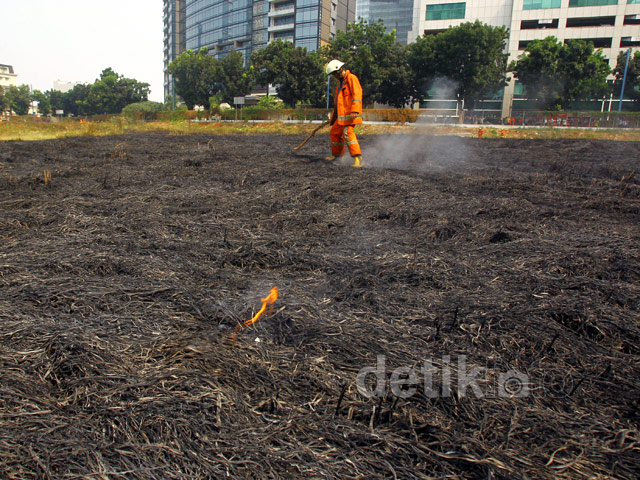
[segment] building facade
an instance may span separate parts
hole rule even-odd
[[[11,65],[0,64],[0,87],[7,88],[11,86],[17,86],[17,79],[18,75],[15,74],[13,66]]]
[[[357,2],[356,15],[356,19],[361,19],[369,23],[374,23],[379,20],[383,20],[387,33],[395,31],[396,37],[399,43],[406,45],[409,43],[409,33],[412,29],[414,13],[414,0],[360,0]]]
[[[68,92],[74,88],[75,86],[81,84],[78,82],[65,81],[59,80],[55,80],[53,83],[53,90],[56,90],[61,92],[64,93]]]
[[[618,54],[629,49],[636,50],[640,48],[640,0],[472,0],[466,1],[416,0],[413,17],[413,28],[409,33],[409,42],[415,41],[418,36],[440,33],[450,27],[477,20],[492,26],[506,26],[510,33],[508,44],[509,61],[515,60],[523,53],[528,43],[534,40],[554,36],[561,42],[571,39],[579,39],[591,41],[597,49],[601,49],[613,69],[616,65]],[[505,89],[502,105],[502,117],[511,116],[512,103],[517,83],[512,81]]]
[[[233,51],[241,52],[247,65],[253,51],[263,48],[271,42],[280,39],[291,42],[310,51],[315,51],[324,43],[330,41],[339,30],[346,30],[347,23],[355,20],[356,0],[164,0],[164,45],[165,97],[173,92],[171,76],[167,71],[169,63],[185,49],[197,51],[204,47],[208,48],[211,55],[222,58]]]
[[[181,53],[185,50],[185,0],[164,0],[163,5],[163,15],[164,33],[163,37],[164,43],[163,67],[164,77],[164,99],[173,94],[173,87],[171,75],[168,72],[168,65]]]

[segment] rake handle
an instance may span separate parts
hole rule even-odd
[[[330,123],[330,120],[327,120],[319,126],[313,130],[313,132],[300,144],[296,147],[295,146],[294,150],[298,150],[304,145],[323,127]]]

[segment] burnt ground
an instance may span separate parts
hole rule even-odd
[[[291,151],[303,136],[190,136],[149,133],[112,137],[0,143],[0,478],[271,479],[442,479],[638,478],[640,474],[640,183],[629,175],[640,167],[640,143],[575,140],[527,140],[416,136],[362,137],[367,169],[321,162],[329,140],[319,134],[297,153]],[[235,326],[252,318],[274,285],[280,294],[272,309],[230,341]],[[44,170],[51,172],[51,184],[44,184]]]

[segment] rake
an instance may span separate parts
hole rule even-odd
[[[293,149],[294,150],[298,150],[310,140],[316,133],[318,131],[323,127],[330,123],[330,120],[327,120],[316,128],[313,131],[303,142]]]

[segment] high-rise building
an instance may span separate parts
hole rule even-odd
[[[414,0],[359,0],[357,4],[356,13],[356,18],[361,19],[369,23],[374,23],[381,19],[386,27],[387,34],[394,30],[399,43],[407,46],[409,33],[412,29],[413,21]]]
[[[164,0],[163,12],[164,32],[164,96],[166,99],[169,95],[173,95],[173,87],[171,75],[168,72],[168,65],[181,53],[185,50],[185,0]]]
[[[234,50],[242,53],[247,63],[252,52],[266,46],[269,42],[279,39],[289,41],[310,51],[314,51],[333,38],[339,30],[346,30],[347,23],[355,20],[356,0],[164,0],[165,97],[173,91],[171,76],[167,71],[168,64],[185,49],[197,51],[204,47],[208,48],[211,55],[222,58]]]
[[[509,60],[517,60],[518,56],[524,53],[527,44],[534,40],[554,36],[561,42],[571,39],[580,39],[593,42],[595,48],[600,49],[612,68],[616,66],[618,54],[631,48],[637,50],[640,46],[640,0],[470,0],[466,1],[416,0],[414,9],[413,28],[409,33],[409,42],[415,41],[418,36],[440,33],[450,27],[477,20],[492,26],[505,26],[509,31],[508,47]],[[502,117],[510,116],[514,93],[517,97],[518,83],[512,81],[505,89],[502,104]]]

